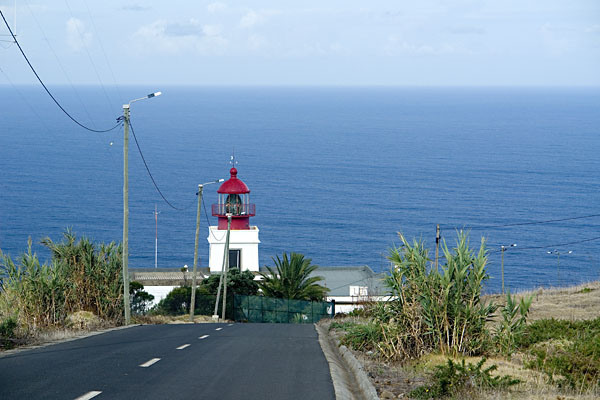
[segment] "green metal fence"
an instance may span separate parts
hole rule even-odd
[[[324,318],[329,318],[335,314],[335,302],[323,302],[272,298],[261,296],[251,296],[235,295],[233,305],[234,320],[240,322],[271,323],[314,323]]]

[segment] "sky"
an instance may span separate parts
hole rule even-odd
[[[378,1],[330,0],[291,2],[257,0],[250,2],[172,0],[168,1],[16,0],[16,31],[21,45],[42,78],[47,84],[72,84],[251,85],[302,85],[465,86],[600,86],[600,0],[411,0]],[[14,44],[0,41],[0,84],[34,84],[36,80]],[[0,0],[0,8],[11,25],[15,26],[15,0]],[[0,26],[0,39],[9,40],[7,27]]]

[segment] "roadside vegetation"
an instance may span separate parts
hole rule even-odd
[[[331,323],[330,328],[342,344],[358,352],[367,363],[374,365],[372,376],[380,375],[389,383],[388,369],[397,369],[404,380],[415,382],[411,385],[398,385],[397,393],[379,388],[388,399],[400,394],[419,399],[442,398],[496,398],[501,393],[501,397],[522,398],[547,398],[547,394],[593,396],[600,393],[600,319],[573,321],[542,319],[528,324],[528,317],[537,293],[488,297],[482,295],[483,284],[489,277],[486,271],[487,255],[484,238],[474,249],[470,246],[467,234],[459,231],[454,248],[442,245],[444,262],[439,271],[434,267],[427,248],[419,241],[410,242],[400,234],[401,246],[390,249],[388,258],[394,266],[385,281],[392,299],[387,302],[373,302]],[[530,397],[531,389],[544,395]]]
[[[123,282],[122,275],[121,246],[113,242],[108,244],[97,244],[85,237],[78,238],[68,229],[63,235],[62,241],[56,243],[49,238],[42,239],[42,244],[51,251],[51,259],[49,263],[41,263],[38,257],[32,250],[32,243],[29,239],[27,252],[14,260],[8,255],[0,253],[0,347],[7,348],[33,341],[51,331],[66,329],[95,329],[120,325],[123,320]],[[135,314],[145,312],[152,296],[143,291],[143,285],[131,282],[132,310]]]

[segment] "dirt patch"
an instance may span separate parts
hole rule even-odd
[[[519,292],[515,294],[518,299],[528,296],[535,295],[530,310],[528,321],[553,318],[557,319],[576,320],[594,319],[600,315],[600,281],[595,281],[575,286],[562,288],[539,288],[532,290]],[[484,301],[492,300],[497,304],[503,304],[505,296],[498,294],[493,295],[488,295],[483,297]]]

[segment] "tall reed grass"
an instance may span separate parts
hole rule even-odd
[[[408,242],[403,235],[399,234],[402,245],[391,249],[389,259],[394,265],[386,281],[392,295],[396,300],[385,305],[387,311],[381,319],[384,342],[379,350],[388,358],[416,358],[430,351],[437,350],[444,354],[478,354],[489,340],[489,334],[484,325],[496,311],[496,306],[481,300],[482,283],[489,277],[486,272],[487,256],[483,237],[477,251],[470,248],[467,234],[459,231],[456,246],[450,249],[444,241],[442,248],[445,262],[439,271],[433,268],[429,254],[422,241]]]
[[[30,238],[27,252],[21,255],[15,263],[7,254],[0,254],[0,318],[16,318],[21,326],[28,330],[59,325],[63,323],[68,314],[81,310],[89,311],[104,320],[117,323],[121,321],[123,313],[123,284],[121,272],[121,246],[114,243],[97,245],[84,237],[78,240],[72,231],[68,230],[63,234],[63,240],[57,244],[47,237],[41,242],[50,249],[52,256],[50,263],[41,263],[36,254],[32,252],[32,244]]]

